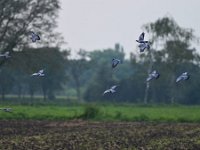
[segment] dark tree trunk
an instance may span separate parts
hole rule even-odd
[[[18,98],[21,99],[22,91],[22,86],[20,85],[18,85]]]
[[[32,90],[30,93],[31,100],[35,99],[34,98],[34,92]]]
[[[35,99],[34,98],[34,90],[30,85],[29,90],[29,92],[31,100]]]
[[[2,98],[2,100],[5,100],[5,90],[2,86],[1,90],[2,88],[1,92]]]
[[[150,72],[151,73],[153,65],[153,55],[151,51],[151,49],[150,49],[148,54],[149,56],[149,64],[147,72],[149,76]],[[150,86],[150,82],[148,82],[150,81],[146,82],[146,85],[144,99],[144,104],[147,104],[148,103],[149,91]]]
[[[171,104],[174,104],[175,102],[175,90],[176,88],[174,86],[175,79],[175,75],[172,75],[170,83],[170,86],[172,90],[171,91],[171,96],[170,100]]]
[[[56,98],[52,88],[50,88],[48,92],[48,99],[51,100],[55,100]]]
[[[78,78],[75,78],[76,87],[77,97],[79,102],[81,102],[82,101],[80,87],[80,82]]]
[[[43,92],[43,100],[46,101],[47,97],[47,91],[45,87],[43,86],[42,90]]]

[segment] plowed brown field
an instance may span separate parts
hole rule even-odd
[[[64,150],[62,149],[71,150],[95,150],[97,149],[102,150],[135,149],[150,149],[154,150],[158,149],[162,150],[167,149],[192,149],[196,150],[200,149],[200,124],[176,123],[155,123],[133,122],[90,122],[78,120],[76,121],[0,121],[0,149],[5,150]]]

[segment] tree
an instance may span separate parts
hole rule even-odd
[[[167,80],[169,84],[169,87],[171,95],[171,103],[174,103],[175,97],[175,86],[174,82],[176,77],[175,74],[177,71],[179,66],[184,63],[194,63],[198,62],[199,55],[197,54],[195,49],[194,48],[190,49],[190,44],[192,40],[196,39],[196,38],[193,33],[193,29],[188,29],[182,28],[175,22],[173,18],[165,17],[164,18],[158,19],[156,22],[147,24],[144,27],[151,36],[151,40],[155,47],[154,50],[152,50],[150,59],[152,66],[150,66],[149,65],[149,70],[153,71],[151,69],[153,65],[157,63],[157,61],[163,63],[167,71],[166,72],[167,74],[171,74],[169,78]],[[148,87],[147,85],[146,90],[148,93]],[[160,50],[157,49],[160,48]],[[146,95],[148,94],[147,92]]]
[[[21,53],[24,55],[21,55],[22,62],[20,63],[25,64],[23,71],[24,70],[25,70],[28,77],[29,84],[30,90],[30,95],[34,96],[33,95],[35,90],[36,90],[39,86],[42,91],[44,98],[44,100],[49,99],[53,99],[55,98],[55,94],[54,92],[58,90],[61,90],[63,86],[66,81],[65,68],[66,61],[65,60],[68,54],[67,52],[61,52],[60,53],[59,48],[55,48],[45,47],[43,48],[28,48],[24,49]],[[30,77],[31,74],[40,70],[40,69],[44,69],[45,77],[41,78],[38,78]],[[12,63],[19,63],[16,61]],[[17,59],[15,56],[14,60]]]
[[[2,96],[2,100],[6,99],[5,98],[5,94],[10,93],[11,90],[13,85],[13,76],[11,72],[12,72],[9,68],[5,67],[3,67],[0,72],[0,91]]]
[[[55,30],[56,24],[56,20],[60,6],[59,1],[57,0],[13,0],[1,0],[0,3],[0,51],[9,51],[11,52],[15,49],[20,49],[26,45],[31,45],[29,33],[31,32],[29,31],[34,31],[40,34],[42,39],[40,43],[40,45],[50,45],[50,42],[51,43],[55,44],[60,42],[54,39],[61,39],[58,37],[60,37],[58,33],[55,33],[54,28]]]
[[[82,49],[81,48],[77,54],[79,58],[77,59],[75,59],[69,60],[69,66],[70,72],[69,70],[70,75],[73,79],[75,84],[76,94],[77,92],[77,97],[78,101],[82,102],[80,101],[84,100],[82,99],[81,88],[81,77],[85,71],[88,67],[88,64],[86,59],[87,55],[86,51]]]

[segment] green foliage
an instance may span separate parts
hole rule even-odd
[[[15,52],[12,56],[13,58],[6,63],[2,68],[0,73],[1,79],[0,88],[1,86],[0,93],[2,94],[2,98],[6,94],[12,93],[17,94],[20,99],[22,95],[29,93],[33,97],[36,92],[44,95],[44,98],[55,99],[55,91],[62,90],[63,86],[67,79],[65,73],[65,64],[67,64],[65,59],[63,53],[59,51],[59,48],[49,48],[46,47],[42,48],[33,49],[27,48],[20,52]],[[40,70],[40,69],[44,69],[45,77],[41,78],[35,77],[31,77],[31,74]]]
[[[164,100],[167,104],[168,102],[173,103],[184,103],[188,100],[191,100],[191,98],[186,96],[182,89],[177,89],[177,84],[175,83],[176,77],[182,73],[187,71],[192,75],[197,73],[190,68],[199,68],[199,54],[197,53],[195,48],[191,48],[191,44],[196,38],[192,29],[186,29],[179,26],[173,18],[168,17],[164,17],[159,19],[152,23],[146,24],[144,27],[151,36],[150,41],[154,44],[150,46],[152,47],[151,51],[151,55],[143,55],[141,60],[146,64],[150,63],[149,68],[150,72],[155,69],[160,71],[162,79],[162,82],[158,81],[156,86],[153,82],[149,88],[145,87],[148,89],[148,101],[154,101],[158,102],[159,99]],[[192,89],[192,83],[184,90],[191,92],[189,87]],[[192,80],[199,80],[196,78],[192,78]],[[165,89],[163,90],[160,89]]]
[[[86,101],[91,101],[95,99],[96,100],[111,101],[115,100],[111,97],[103,97],[102,94],[106,89],[106,88],[110,88],[113,85],[119,83],[120,79],[121,79],[125,76],[126,73],[119,69],[119,72],[117,68],[120,67],[126,70],[132,70],[130,69],[130,65],[125,66],[128,68],[123,68],[123,64],[120,64],[116,68],[112,69],[112,59],[115,58],[120,59],[122,62],[123,63],[125,54],[124,55],[123,47],[118,44],[116,44],[114,49],[106,49],[102,51],[99,50],[91,52],[89,54],[90,61],[88,62],[90,63],[93,70],[93,74],[91,74],[91,77],[89,83],[86,88],[85,92],[84,97]],[[130,73],[131,75],[132,71],[130,71]],[[130,63],[125,63],[128,64]]]
[[[98,107],[93,105],[89,105],[85,107],[84,110],[83,114],[79,115],[81,116],[77,118],[88,119],[95,119],[100,113],[100,111]]]
[[[157,19],[155,22],[144,25],[144,27],[147,31],[149,33],[153,35],[152,38],[153,41],[164,40],[164,41],[169,40],[174,40],[172,41],[180,40],[186,43],[188,43],[195,38],[194,34],[192,29],[186,29],[179,26],[173,18],[166,16],[165,17]]]
[[[65,71],[62,65],[64,65],[64,59],[65,55],[60,53],[57,47],[63,42],[62,38],[59,33],[54,32],[57,25],[56,19],[58,15],[58,11],[60,8],[60,4],[58,0],[42,0],[44,1],[36,0],[14,0],[16,1],[8,0],[0,0],[0,52],[10,51],[11,56],[8,60],[2,57],[0,59],[1,72],[0,75],[1,77],[0,90],[3,100],[5,94],[16,94],[20,97],[24,94],[29,92],[32,98],[36,91],[40,93],[42,92],[38,90],[42,88],[42,90],[45,98],[47,94],[49,99],[55,99],[54,91],[62,89],[61,82],[65,83],[64,82],[64,73]],[[30,74],[43,68],[44,67],[46,72],[49,76],[43,80],[30,79]],[[30,37],[30,31],[37,33],[42,39],[36,43],[34,43],[34,47],[44,47],[42,48],[29,48],[33,46]]]
[[[89,67],[89,64],[87,60],[86,62],[87,52],[81,49],[80,49],[78,53],[79,59],[73,59],[69,60],[69,65],[70,66],[66,67],[68,71],[67,72],[68,75],[74,82],[71,82],[73,86],[73,83],[74,83],[75,86],[74,87],[76,90],[77,98],[81,103],[82,99],[82,96],[81,87],[83,83],[87,83],[85,82],[83,82],[82,77],[86,71]]]

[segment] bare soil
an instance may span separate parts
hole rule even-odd
[[[130,150],[134,149],[145,150],[154,150],[161,149],[159,150],[184,149],[192,149],[196,150],[200,149],[200,124],[178,123],[158,123],[136,122],[92,122],[77,120],[75,121],[0,121],[0,149],[5,150],[65,150],[123,150],[127,149]]]

